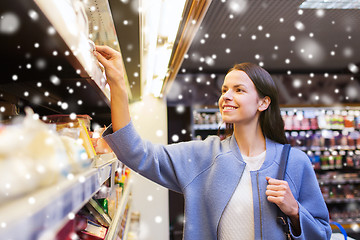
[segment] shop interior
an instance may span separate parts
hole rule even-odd
[[[133,122],[141,136],[156,143],[169,144],[205,138],[211,134],[223,137],[224,129],[217,105],[224,76],[235,63],[252,62],[264,67],[276,82],[280,95],[281,110],[289,143],[307,153],[313,165],[332,221],[339,223],[351,238],[360,239],[360,133],[360,47],[360,33],[356,24],[360,22],[360,5],[357,1],[313,0],[186,0],[61,0],[2,0],[0,4],[0,41],[2,48],[0,96],[0,235],[6,239],[169,239],[174,240],[181,239],[184,219],[183,197],[143,178],[119,162],[100,136],[105,127],[111,125],[110,104],[110,92],[103,70],[92,53],[94,45],[108,45],[121,53],[126,72],[127,88]],[[333,226],[333,233],[341,233],[337,226]]]

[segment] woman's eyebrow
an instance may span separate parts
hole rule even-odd
[[[237,84],[232,86],[233,88],[242,87],[247,87],[243,84]],[[228,87],[225,85],[223,85],[223,87]]]
[[[245,87],[246,89],[246,85],[244,84],[237,84],[233,86],[236,87]]]
[[[246,88],[247,87],[243,84],[237,84],[232,86],[233,88],[242,87]],[[222,90],[224,88],[228,88],[228,86],[226,85],[222,85]]]

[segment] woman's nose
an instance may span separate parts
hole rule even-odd
[[[232,100],[233,96],[232,92],[233,91],[229,90],[227,91],[223,94],[223,98],[226,100]]]

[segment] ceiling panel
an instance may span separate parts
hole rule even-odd
[[[253,0],[249,1],[241,0],[213,0],[202,24],[188,52],[188,58],[182,63],[182,72],[224,72],[235,63],[247,61],[262,63],[265,68],[271,72],[285,72],[289,70],[300,73],[313,71],[318,72],[328,71],[333,72],[346,72],[349,63],[360,63],[360,32],[356,26],[360,21],[360,10],[327,9],[323,10],[305,9],[298,9],[303,0]],[[215,59],[210,57],[216,55]]]
[[[328,9],[324,10],[308,9],[298,9],[303,0],[213,0],[198,32],[187,54],[188,58],[185,59],[167,97],[168,105],[216,105],[220,94],[220,88],[227,70],[236,63],[247,62],[253,62],[261,65],[270,72],[278,86],[280,94],[280,103],[287,105],[311,105],[356,104],[360,103],[360,76],[359,72],[360,64],[360,32],[357,26],[360,21],[360,10],[356,9],[345,10],[341,9]]]

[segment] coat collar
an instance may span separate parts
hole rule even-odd
[[[271,140],[272,139],[265,138],[266,142],[266,155],[265,160],[263,164],[260,169],[261,170],[266,168],[272,164],[277,154],[277,146],[276,148],[277,143]],[[243,162],[242,153],[241,155],[240,149],[236,141],[235,135],[233,134],[230,139],[230,148],[233,153],[239,161]]]

